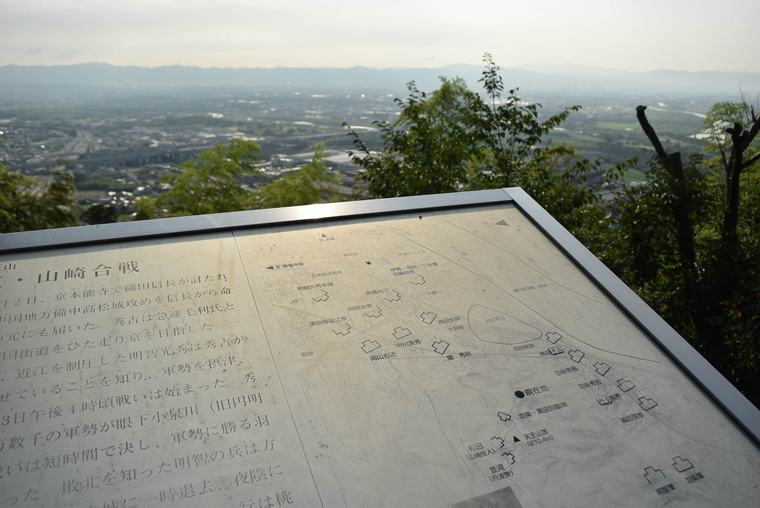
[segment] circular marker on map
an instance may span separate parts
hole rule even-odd
[[[514,392],[516,397],[521,399],[525,397],[525,393],[522,391],[518,390]]]

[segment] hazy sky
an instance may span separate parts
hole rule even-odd
[[[525,0],[517,2],[510,0],[372,0],[280,0],[276,1],[240,0],[0,0],[0,64],[52,64],[90,62],[155,66],[169,64],[230,67],[319,66],[432,67],[455,63],[479,63],[483,51],[490,51],[502,67],[553,64],[585,65],[628,70],[678,69],[683,70],[726,70],[760,72],[760,29],[760,0]]]

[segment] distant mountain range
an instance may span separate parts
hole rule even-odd
[[[454,65],[436,68],[204,68],[179,65],[156,67],[117,66],[99,63],[50,66],[24,66],[12,65],[0,66],[0,87],[16,88],[30,85],[162,89],[170,87],[203,88],[246,88],[304,90],[402,90],[407,82],[413,80],[423,89],[431,89],[437,86],[439,76],[461,76],[474,88],[483,68],[475,65]],[[630,72],[577,66],[546,66],[538,67],[501,69],[507,87],[519,86],[523,91],[569,95],[606,94],[656,94],[690,96],[737,97],[741,88],[751,101],[760,93],[760,74],[732,72],[694,72],[663,70],[647,72]]]

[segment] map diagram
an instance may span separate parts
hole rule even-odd
[[[626,316],[514,207],[487,209],[329,226],[330,242],[315,242],[311,230],[277,232],[263,242],[260,234],[236,235],[257,298],[272,316],[270,330],[284,363],[290,363],[293,388],[304,395],[302,408],[314,424],[314,439],[330,446],[322,453],[349,507],[369,498],[386,507],[410,504],[407,497],[439,499],[430,506],[466,501],[468,495],[452,493],[458,488],[483,495],[509,484],[511,493],[523,506],[554,506],[559,498],[573,506],[610,495],[609,506],[637,498],[636,506],[682,505],[686,506],[747,505],[760,480],[760,458],[754,446],[746,440]],[[328,301],[316,302],[296,289],[323,280],[330,284]],[[296,253],[304,268],[270,273],[263,268]],[[317,323],[339,318],[351,332],[338,336]],[[453,479],[449,486],[435,485],[436,493],[415,490],[432,477]],[[416,477],[414,462],[421,460],[432,467]],[[374,486],[349,479],[378,476]],[[686,475],[688,465],[701,472],[703,479]]]
[[[678,368],[669,357],[518,209],[510,204],[306,223],[3,255],[0,264],[0,506],[269,507],[539,507],[594,506],[755,507],[760,489],[760,454],[755,444]]]

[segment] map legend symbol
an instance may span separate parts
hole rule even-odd
[[[595,371],[602,376],[604,376],[609,372],[610,368],[610,366],[604,362],[595,362],[594,365]]]
[[[644,477],[650,484],[656,481],[666,479],[666,477],[662,471],[651,466],[649,466],[644,469]]]
[[[351,330],[351,326],[347,323],[341,323],[331,328],[331,330],[334,334],[338,335],[342,335],[344,336],[349,334]]]
[[[400,327],[396,327],[395,329],[394,327],[393,335],[395,339],[399,340],[408,336],[412,335],[412,333],[408,328]]]
[[[681,456],[673,457],[673,466],[676,471],[680,473],[687,471],[694,468],[693,463],[687,459],[683,459]]]
[[[315,297],[312,297],[312,300],[316,302],[323,302],[329,300],[329,293],[323,290],[321,290],[321,294]]]
[[[429,311],[425,311],[420,314],[419,318],[425,323],[429,325],[433,323],[437,316],[437,314],[433,312]]]
[[[365,353],[369,353],[381,347],[380,343],[374,340],[369,340],[369,339],[362,342],[362,349]]]
[[[392,290],[392,295],[388,297],[384,297],[386,298],[384,299],[390,302],[397,302],[401,300],[401,295],[399,291],[397,290]]]
[[[648,411],[652,409],[657,406],[657,402],[655,400],[645,396],[641,396],[638,400],[640,407],[646,411]]]
[[[447,350],[450,344],[447,342],[443,340],[439,340],[432,343],[432,347],[435,352],[441,355],[443,355]]]
[[[623,392],[627,392],[635,387],[635,384],[626,378],[622,378],[617,380],[617,385],[619,389]]]
[[[503,452],[502,454],[508,462],[510,466],[515,464],[516,460],[513,454],[509,452]]]
[[[415,285],[424,285],[426,282],[425,278],[422,275],[418,274],[415,277],[409,280],[409,283]]]

